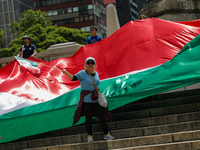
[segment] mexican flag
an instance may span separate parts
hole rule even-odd
[[[200,82],[200,57],[200,20],[185,22],[172,22],[153,18],[143,20],[131,21],[121,28],[111,36],[99,42],[89,45],[83,46],[71,57],[57,59],[51,62],[47,62],[34,58],[28,58],[29,60],[41,63],[47,65],[68,70],[72,75],[84,69],[85,59],[90,56],[95,58],[97,63],[96,70],[99,74],[101,82],[100,89],[107,96],[109,110],[113,110],[124,105],[149,96],[192,84]],[[73,116],[76,109],[80,94],[80,85],[79,81],[70,81],[61,71],[38,64],[38,67],[42,73],[39,77],[35,76],[28,71],[21,68],[16,59],[12,62],[0,69],[0,143],[12,141],[28,136],[47,132],[72,126]],[[84,117],[82,117],[78,124],[84,123]]]

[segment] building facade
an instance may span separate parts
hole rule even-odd
[[[144,7],[141,11],[142,14],[144,14],[150,18],[152,17],[166,20],[175,21],[188,21],[200,19],[200,0],[172,0],[148,0]]]
[[[62,26],[72,28],[80,29],[84,31],[85,32],[90,32],[90,27],[94,25],[98,28],[98,30],[97,34],[102,36],[104,39],[106,36],[106,19],[104,1],[102,0],[34,0],[35,2],[35,9],[47,12],[48,16],[53,23],[59,26]]]
[[[112,5],[116,6],[116,0],[104,0],[104,3],[105,7],[110,4],[114,4]]]
[[[34,1],[32,0],[0,0],[0,29],[3,29],[5,35],[4,39],[5,43],[5,47],[8,47],[8,45],[15,37],[11,35],[11,33],[9,31],[9,24],[14,20],[18,21],[19,16],[25,11],[23,10],[34,9]]]
[[[138,20],[138,19],[140,15],[140,13],[139,13],[143,6],[146,2],[146,0],[116,0],[116,6],[119,19],[120,25],[121,26],[125,25],[128,22],[132,20]]]

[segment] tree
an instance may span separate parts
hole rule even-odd
[[[50,46],[54,44],[62,43],[67,42],[74,42],[82,44],[85,44],[86,42],[87,37],[91,35],[88,33],[84,33],[82,30],[69,28],[62,27],[58,27],[47,20],[47,13],[45,12],[30,10],[26,10],[19,19],[19,23],[15,21],[12,22],[10,26],[11,30],[11,34],[12,33],[18,37],[13,40],[9,45],[11,47],[9,48],[0,49],[0,53],[5,57],[12,56],[17,54],[20,48],[24,43],[22,39],[25,35],[29,35],[32,39],[31,43],[35,44],[37,48],[37,51],[40,52],[44,51]]]
[[[54,44],[69,42],[74,42],[82,44],[85,44],[86,42],[87,37],[91,34],[87,33],[84,33],[82,30],[69,28],[61,27],[57,27],[52,25],[45,28],[40,24],[35,24],[37,25],[33,25],[25,31],[23,32],[15,39],[9,44],[10,48],[9,50],[5,49],[2,51],[0,51],[3,55],[4,56],[12,56],[17,54],[19,50],[19,49],[24,43],[22,39],[25,36],[23,35],[28,35],[30,36],[32,40],[31,43],[35,44],[37,48],[37,51],[40,52],[44,51],[50,46]]]
[[[3,40],[4,34],[4,32],[1,28],[0,31],[0,48],[3,48],[5,45],[4,38]]]
[[[0,29],[0,57],[2,57],[1,50],[2,52],[3,48],[4,48],[4,52],[5,51],[9,50],[5,48],[4,47],[5,47],[6,43],[5,45],[4,38],[4,33],[3,29]]]
[[[28,29],[32,26],[37,24],[41,24],[41,26],[45,28],[46,27],[52,25],[52,22],[49,21],[47,17],[47,13],[45,12],[43,12],[39,10],[35,11],[31,9],[30,10],[24,11],[24,12],[19,18],[19,22],[15,21],[12,21],[10,25],[9,26],[11,30],[10,32],[14,35],[18,37],[20,34]]]

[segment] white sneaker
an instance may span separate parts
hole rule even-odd
[[[104,139],[107,140],[112,140],[116,138],[110,135],[112,134],[109,133],[105,135],[104,134]]]
[[[88,142],[93,142],[93,137],[90,135],[88,135],[87,140],[88,138]]]

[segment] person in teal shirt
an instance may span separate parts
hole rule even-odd
[[[79,80],[80,82],[81,88],[81,92],[80,99],[78,103],[77,109],[74,116],[74,121],[73,125],[78,122],[82,113],[84,113],[86,119],[86,123],[85,123],[88,136],[88,142],[92,142],[93,141],[92,132],[92,123],[93,111],[95,111],[100,120],[101,125],[104,132],[104,139],[109,140],[115,139],[114,138],[108,131],[106,119],[106,116],[109,120],[113,119],[111,114],[110,113],[106,107],[106,109],[99,105],[98,100],[98,94],[95,88],[92,80],[88,73],[90,73],[96,84],[97,88],[99,88],[100,81],[98,73],[94,70],[96,63],[95,59],[92,57],[88,57],[85,62],[85,70],[82,70],[77,73],[78,74],[72,75],[67,71],[65,69],[61,71],[67,75],[70,80],[75,81]]]

